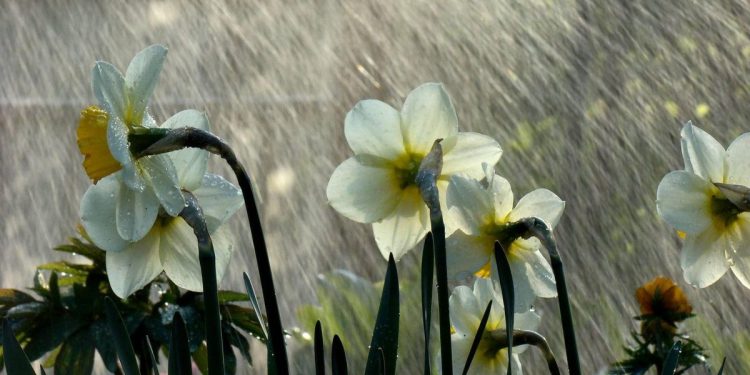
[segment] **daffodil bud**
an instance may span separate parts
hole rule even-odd
[[[439,195],[437,185],[437,180],[441,173],[442,168],[443,154],[442,148],[440,144],[442,138],[435,140],[429,153],[424,158],[420,164],[418,172],[416,176],[415,181],[420,190],[420,194],[432,213],[440,211],[440,206]]]

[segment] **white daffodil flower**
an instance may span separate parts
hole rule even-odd
[[[430,150],[435,140],[442,138],[443,161],[442,172],[437,183],[443,207],[445,193],[450,176],[459,173],[480,177],[483,173],[481,168],[482,162],[494,165],[503,153],[495,139],[476,133],[459,133],[456,114],[448,94],[441,84],[429,83],[416,88],[408,95],[400,112],[389,105],[377,100],[365,100],[358,103],[347,115],[345,121],[345,136],[355,155],[339,165],[333,173],[327,187],[327,197],[331,206],[349,219],[363,223],[373,223],[374,237],[382,255],[387,259],[391,252],[397,260],[424,238],[430,227],[429,211],[422,199],[415,180],[421,161]]]
[[[82,111],[78,132],[78,142],[81,152],[85,157],[84,166],[90,178],[95,182],[121,169],[119,180],[127,187],[119,190],[119,194],[109,202],[115,205],[117,229],[121,238],[127,241],[136,241],[142,238],[152,226],[160,205],[170,216],[175,216],[183,209],[185,202],[178,185],[176,172],[171,160],[162,154],[135,159],[131,153],[128,135],[134,132],[145,132],[158,126],[147,110],[148,102],[158,80],[167,51],[163,46],[153,45],[138,53],[131,62],[124,76],[110,63],[98,61],[92,71],[92,87],[101,108],[92,106]]]
[[[489,302],[492,301],[491,311],[481,341],[470,366],[469,374],[505,374],[509,362],[514,374],[522,374],[522,368],[518,355],[525,351],[528,346],[522,345],[513,348],[512,360],[509,361],[507,348],[501,348],[498,341],[492,337],[506,337],[504,307],[502,296],[494,291],[490,280],[478,278],[475,282],[473,290],[466,286],[459,286],[454,289],[449,300],[451,323],[455,332],[451,336],[453,372],[457,374],[462,373],[465,364],[485,310]],[[514,314],[514,330],[524,330],[535,331],[538,327],[541,319],[535,312],[531,311]]]
[[[720,143],[702,129],[687,123],[681,131],[681,143],[685,169],[668,173],[659,184],[657,191],[657,211],[672,226],[686,235],[681,255],[681,262],[686,282],[700,288],[707,287],[722,277],[730,268],[744,286],[750,288],[750,214],[732,203],[715,183],[750,186],[750,133],[745,133],[732,142],[726,152]]]
[[[202,291],[202,283],[198,253],[198,244],[192,228],[180,217],[175,217],[162,210],[155,214],[144,237],[134,242],[123,239],[118,230],[118,207],[111,202],[125,192],[129,195],[132,190],[122,182],[124,171],[107,176],[89,188],[83,197],[81,207],[81,220],[87,234],[96,245],[106,251],[106,268],[112,290],[121,298],[125,298],[146,285],[163,271],[177,286],[194,291]],[[197,149],[184,149],[164,155],[173,163],[180,188],[192,192],[201,206],[209,231],[212,235],[216,260],[217,280],[221,280],[228,264],[233,249],[230,233],[219,226],[243,205],[243,199],[239,189],[221,177],[206,173],[208,152]],[[164,127],[173,128],[188,126],[208,130],[208,121],[204,114],[194,110],[186,110],[177,114],[165,122]]]
[[[551,229],[556,226],[563,212],[565,204],[558,196],[546,189],[537,189],[521,198],[513,209],[513,194],[509,182],[488,167],[485,186],[475,179],[459,176],[453,176],[447,191],[447,203],[449,207],[449,213],[458,228],[446,241],[447,261],[450,275],[459,280],[474,274],[481,277],[488,277],[497,271],[494,255],[494,245],[496,241],[507,242],[505,229],[510,224],[524,218],[535,217],[542,219]],[[504,244],[513,279],[515,295],[515,312],[529,310],[536,296],[548,299],[557,295],[554,277],[550,265],[540,251],[541,243],[537,238],[517,238],[510,245]]]

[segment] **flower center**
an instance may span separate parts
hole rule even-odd
[[[725,227],[730,225],[736,221],[737,217],[742,211],[734,204],[719,193],[719,194],[711,196],[710,207],[711,212],[715,218],[717,223]]]
[[[108,175],[120,170],[122,167],[118,161],[113,157],[109,149],[107,139],[108,113],[96,106],[89,106],[82,111],[77,132],[77,142],[81,153],[84,157],[83,166],[88,176],[95,182]]]
[[[395,172],[396,177],[399,182],[400,189],[404,189],[409,186],[416,185],[416,178],[421,162],[425,155],[411,154],[405,154],[394,162]]]

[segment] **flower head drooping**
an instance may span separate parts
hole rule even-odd
[[[96,182],[109,175],[114,175],[117,182],[124,186],[107,203],[116,213],[116,228],[120,239],[126,241],[137,241],[144,237],[152,226],[161,208],[172,217],[180,213],[185,204],[177,182],[177,173],[171,159],[163,154],[135,159],[130,150],[129,136],[136,133],[141,134],[154,131],[158,126],[147,110],[147,105],[158,79],[167,51],[163,46],[153,45],[138,53],[131,62],[124,76],[111,64],[101,61],[97,62],[92,72],[93,90],[100,105],[88,107],[82,112],[78,130],[78,144],[84,159],[84,167],[90,178]],[[81,210],[83,218],[97,214]],[[95,212],[99,207],[86,206]]]
[[[738,194],[750,185],[750,133],[746,133],[737,138],[725,152],[722,145],[706,132],[688,122],[682,129],[682,152],[686,170],[672,171],[662,179],[657,190],[657,211],[668,223],[685,235],[681,259],[685,280],[696,287],[702,288],[713,284],[730,269],[744,286],[750,288],[750,215]]]
[[[510,225],[523,218],[536,217],[544,221],[550,228],[554,228],[562,215],[565,204],[558,196],[546,189],[537,189],[521,198],[513,209],[513,194],[509,182],[501,176],[494,174],[494,169],[487,167],[485,185],[474,179],[458,176],[452,177],[447,194],[449,213],[458,229],[446,241],[449,272],[458,280],[474,274],[480,277],[490,277],[491,272],[497,272],[494,257],[494,244],[498,241],[505,247],[512,274],[515,294],[515,312],[528,310],[536,297],[551,298],[557,295],[555,282],[551,267],[540,251],[541,244],[537,238],[508,238]]]
[[[452,326],[455,331],[451,336],[451,342],[453,349],[453,355],[454,373],[461,373],[470,350],[487,304],[492,301],[491,311],[480,343],[470,367],[469,374],[505,374],[509,362],[514,374],[521,374],[521,364],[517,356],[527,348],[526,345],[515,347],[513,351],[512,360],[509,361],[507,348],[503,347],[498,339],[506,336],[504,309],[502,297],[494,291],[490,279],[476,279],[473,290],[466,286],[460,286],[455,288],[450,298],[450,315]],[[514,330],[536,330],[540,322],[540,317],[532,311],[514,314]]]
[[[83,225],[89,238],[98,246],[106,251],[106,268],[111,287],[118,296],[124,298],[146,285],[163,271],[177,285],[188,290],[201,291],[202,285],[197,241],[192,229],[182,218],[172,216],[163,211],[157,214],[143,237],[136,241],[127,241],[120,236],[116,223],[118,219],[116,207],[110,203],[113,198],[131,189],[119,181],[119,173],[104,178],[95,185],[90,186],[83,198],[81,208]],[[208,152],[197,149],[185,149],[164,155],[173,163],[180,188],[192,192],[199,201],[212,237],[216,259],[217,280],[221,280],[229,262],[232,250],[232,243],[229,232],[219,227],[243,205],[242,195],[238,188],[219,176],[206,173]],[[208,130],[208,121],[204,114],[194,110],[185,110],[170,118],[163,126],[169,128],[188,126]]]
[[[442,138],[443,161],[441,174],[437,183],[441,198],[441,205],[445,205],[445,193],[450,176],[460,173],[479,178],[482,174],[481,163],[493,165],[499,160],[502,150],[496,141],[489,137],[474,133],[460,133],[454,108],[448,95],[440,84],[428,83],[417,88],[409,94],[400,113],[388,104],[375,100],[365,100],[358,103],[346,116],[345,131],[347,141],[355,154],[336,168],[327,187],[327,197],[332,207],[348,218],[361,223],[372,223],[376,241],[381,252],[386,259],[391,252],[397,260],[424,238],[430,227],[429,211],[422,199],[415,180],[421,161],[430,150],[436,140]]]

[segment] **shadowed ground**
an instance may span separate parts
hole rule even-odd
[[[725,145],[749,129],[750,11],[739,1],[502,1],[489,2],[373,1],[354,3],[322,0],[303,5],[297,2],[188,2],[0,1],[0,205],[3,246],[0,267],[0,286],[21,288],[30,284],[35,265],[63,257],[50,249],[74,233],[80,198],[88,184],[74,140],[79,110],[95,101],[90,88],[90,69],[98,58],[124,69],[135,52],[155,42],[171,48],[151,110],[160,122],[183,108],[207,110],[214,131],[234,145],[258,185],[267,235],[285,322],[294,326],[297,306],[313,302],[317,274],[344,267],[372,280],[381,279],[386,266],[375,246],[369,226],[349,222],[326,205],[325,186],[334,167],[351,155],[343,134],[344,115],[360,99],[377,98],[399,108],[408,91],[426,81],[442,81],[452,97],[462,129],[486,133],[498,139],[505,151],[497,170],[511,181],[517,198],[539,186],[553,190],[568,203],[557,232],[577,316],[584,373],[593,373],[620,357],[637,308],[633,295],[635,287],[659,274],[674,278],[685,288],[699,316],[692,325],[693,338],[710,347],[714,366],[726,355],[731,373],[740,373],[750,354],[746,308],[750,293],[729,275],[702,291],[685,285],[679,265],[680,240],[655,212],[655,186],[668,171],[682,168],[679,146],[680,124],[691,119]],[[232,221],[239,248],[223,286],[241,289],[241,271],[256,269],[243,214]],[[542,328],[560,359],[564,358],[553,300],[539,305],[544,321]],[[399,363],[399,373],[418,373],[420,364]],[[416,262],[418,253],[404,261]]]

